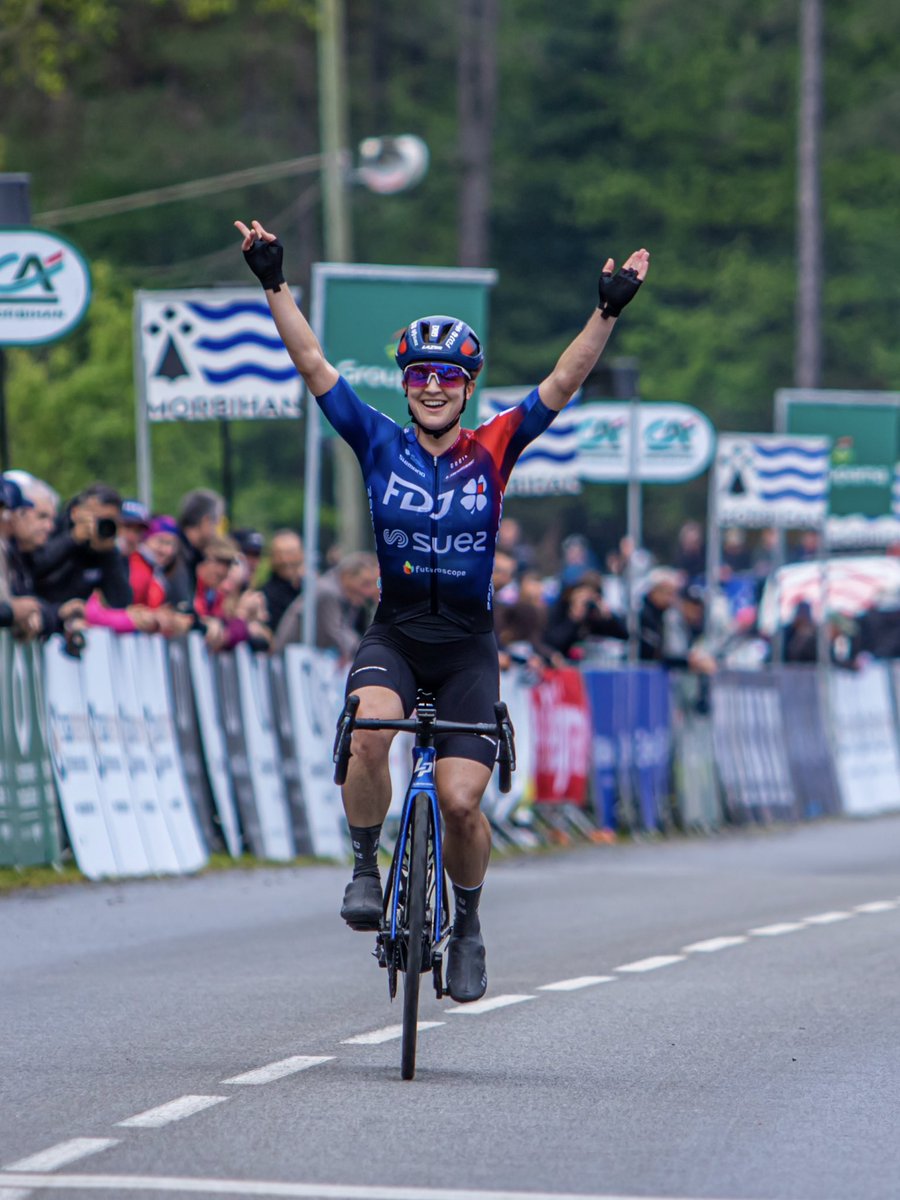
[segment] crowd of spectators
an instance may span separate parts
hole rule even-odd
[[[212,490],[196,489],[183,496],[176,514],[153,513],[103,482],[91,483],[63,506],[53,488],[23,471],[0,475],[0,624],[23,641],[61,633],[71,653],[79,654],[89,625],[175,636],[199,629],[211,650],[226,650],[244,641],[257,650],[277,650],[303,637],[306,564],[302,539],[296,531],[281,528],[268,539],[250,527],[227,532],[224,498]],[[774,638],[761,638],[755,621],[761,589],[778,559],[778,537],[764,530],[749,544],[742,529],[724,531],[716,589],[707,587],[705,536],[702,526],[689,520],[681,527],[669,564],[662,564],[624,539],[605,554],[580,533],[563,538],[549,571],[515,519],[505,516],[499,530],[493,580],[495,627],[502,665],[525,664],[531,671],[586,660],[653,662],[709,677],[723,664],[754,666],[766,661],[815,662],[823,652],[840,665],[855,667],[865,656],[900,657],[900,599],[873,605],[853,619],[829,613],[824,630],[817,626],[810,604],[802,600]],[[378,564],[372,553],[333,551],[315,589],[316,644],[350,661],[378,603]],[[805,534],[793,549],[794,560],[814,560],[819,554],[816,534]]]

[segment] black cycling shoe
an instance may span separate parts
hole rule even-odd
[[[383,910],[383,896],[380,878],[369,875],[361,875],[353,878],[346,888],[340,915],[352,929],[359,931],[378,931],[381,922]]]
[[[485,962],[485,947],[481,932],[464,935],[451,934],[447,954],[447,989],[452,999],[459,1003],[471,1002],[479,999],[486,993],[487,981]]]

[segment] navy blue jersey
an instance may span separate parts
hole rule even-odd
[[[441,616],[467,632],[488,632],[493,626],[491,576],[504,489],[520,452],[550,425],[556,414],[541,402],[536,388],[518,405],[492,418],[474,430],[463,429],[452,446],[436,457],[420,446],[412,427],[404,427],[361,401],[343,377],[317,401],[333,427],[352,447],[360,463],[367,492],[381,574],[381,600],[374,620],[394,624],[431,614]]]

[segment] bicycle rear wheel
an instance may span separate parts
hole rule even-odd
[[[428,880],[428,842],[431,807],[429,797],[423,793],[418,793],[413,800],[412,834],[409,844],[404,921],[406,941],[401,1063],[401,1078],[411,1080],[415,1072],[419,993],[422,968],[426,913],[426,903]]]

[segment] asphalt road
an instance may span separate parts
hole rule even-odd
[[[491,1005],[461,1007],[423,991],[417,1079],[399,1079],[399,1042],[382,1031],[402,1018],[370,953],[373,938],[345,930],[337,916],[346,872],[331,867],[231,873],[190,880],[60,888],[0,898],[0,1200],[40,1197],[247,1195],[366,1200],[453,1200],[529,1196],[769,1198],[775,1200],[894,1200],[900,1193],[900,998],[900,818],[653,844],[594,847],[494,865],[483,900]]]

